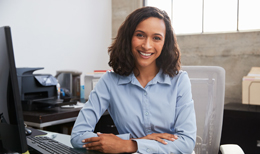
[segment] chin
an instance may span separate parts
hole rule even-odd
[[[151,65],[150,63],[138,63],[138,67],[139,66],[143,68],[147,67]]]

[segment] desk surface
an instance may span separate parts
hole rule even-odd
[[[25,123],[30,126],[38,128],[41,128],[59,124],[62,124],[75,121],[81,108],[66,108],[54,107],[56,108],[51,108],[47,109],[32,111],[23,111],[23,115]],[[103,115],[107,115],[109,114],[107,110]]]
[[[38,128],[41,128],[59,124],[62,124],[75,121],[81,108],[66,109],[58,107],[54,107],[56,108],[52,108],[34,111],[23,111],[23,115],[25,123],[30,126]]]
[[[222,127],[221,145],[226,144],[238,144],[243,150],[246,154],[251,153],[259,153],[260,149],[260,147],[258,147],[257,142],[259,140],[260,136],[260,106],[258,105],[254,105],[242,104],[241,102],[237,102],[235,103],[229,103],[224,106],[223,126]]]
[[[30,111],[23,111],[24,122],[25,121],[39,123],[43,123],[53,121],[70,118],[73,117],[77,117],[79,112],[81,108],[68,109],[64,109],[59,107],[54,107],[56,108],[42,109],[44,110]]]
[[[48,134],[44,135],[55,140],[66,145],[70,147],[73,147],[70,142],[70,135],[63,134],[51,132],[42,130],[39,130],[45,132]]]
[[[225,104],[224,109],[225,110],[235,111],[248,112],[259,112],[260,114],[260,105],[251,105],[239,103],[233,102]]]
[[[47,133],[47,134],[45,135],[57,141],[66,145],[70,147],[72,147],[72,146],[70,142],[70,135],[63,134],[57,133],[55,133],[47,131],[39,130]],[[102,154],[101,152],[95,151],[87,151],[87,150],[83,148],[79,150],[80,149],[77,149],[77,151],[80,150],[78,151],[88,154]]]
[[[67,108],[56,107],[52,108],[48,108],[39,110],[35,110],[29,111],[23,110],[23,113],[24,121],[32,122],[37,123],[43,123],[58,120],[65,119],[73,117],[77,117],[79,112],[81,108]],[[81,102],[86,102],[85,100],[81,99]]]

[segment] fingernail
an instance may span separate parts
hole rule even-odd
[[[85,140],[82,140],[82,142],[85,142]]]
[[[86,145],[83,145],[83,147],[86,147]]]
[[[172,138],[171,137],[171,141],[174,141],[176,139]]]
[[[163,142],[167,145],[169,143],[167,142]]]
[[[174,134],[175,138],[179,138],[177,137],[179,136],[175,135]]]
[[[87,148],[85,149],[89,150],[89,148]]]

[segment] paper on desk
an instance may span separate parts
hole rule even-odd
[[[82,108],[83,107],[85,103],[77,102],[77,104],[69,105],[65,105],[60,107],[63,108],[71,108],[69,109],[74,108]]]
[[[57,133],[48,132],[46,135],[43,135],[52,139],[55,139],[57,137]]]

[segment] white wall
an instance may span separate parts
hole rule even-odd
[[[56,74],[56,70],[73,70],[82,71],[81,80],[81,84],[83,84],[84,79],[83,77],[85,73],[91,72],[95,69],[109,69],[108,64],[109,57],[107,53],[108,47],[111,43],[111,0],[0,0],[0,26],[5,26],[7,25],[11,27],[16,65],[18,67],[44,67],[44,70],[34,72],[37,73],[46,73],[54,75]]]

